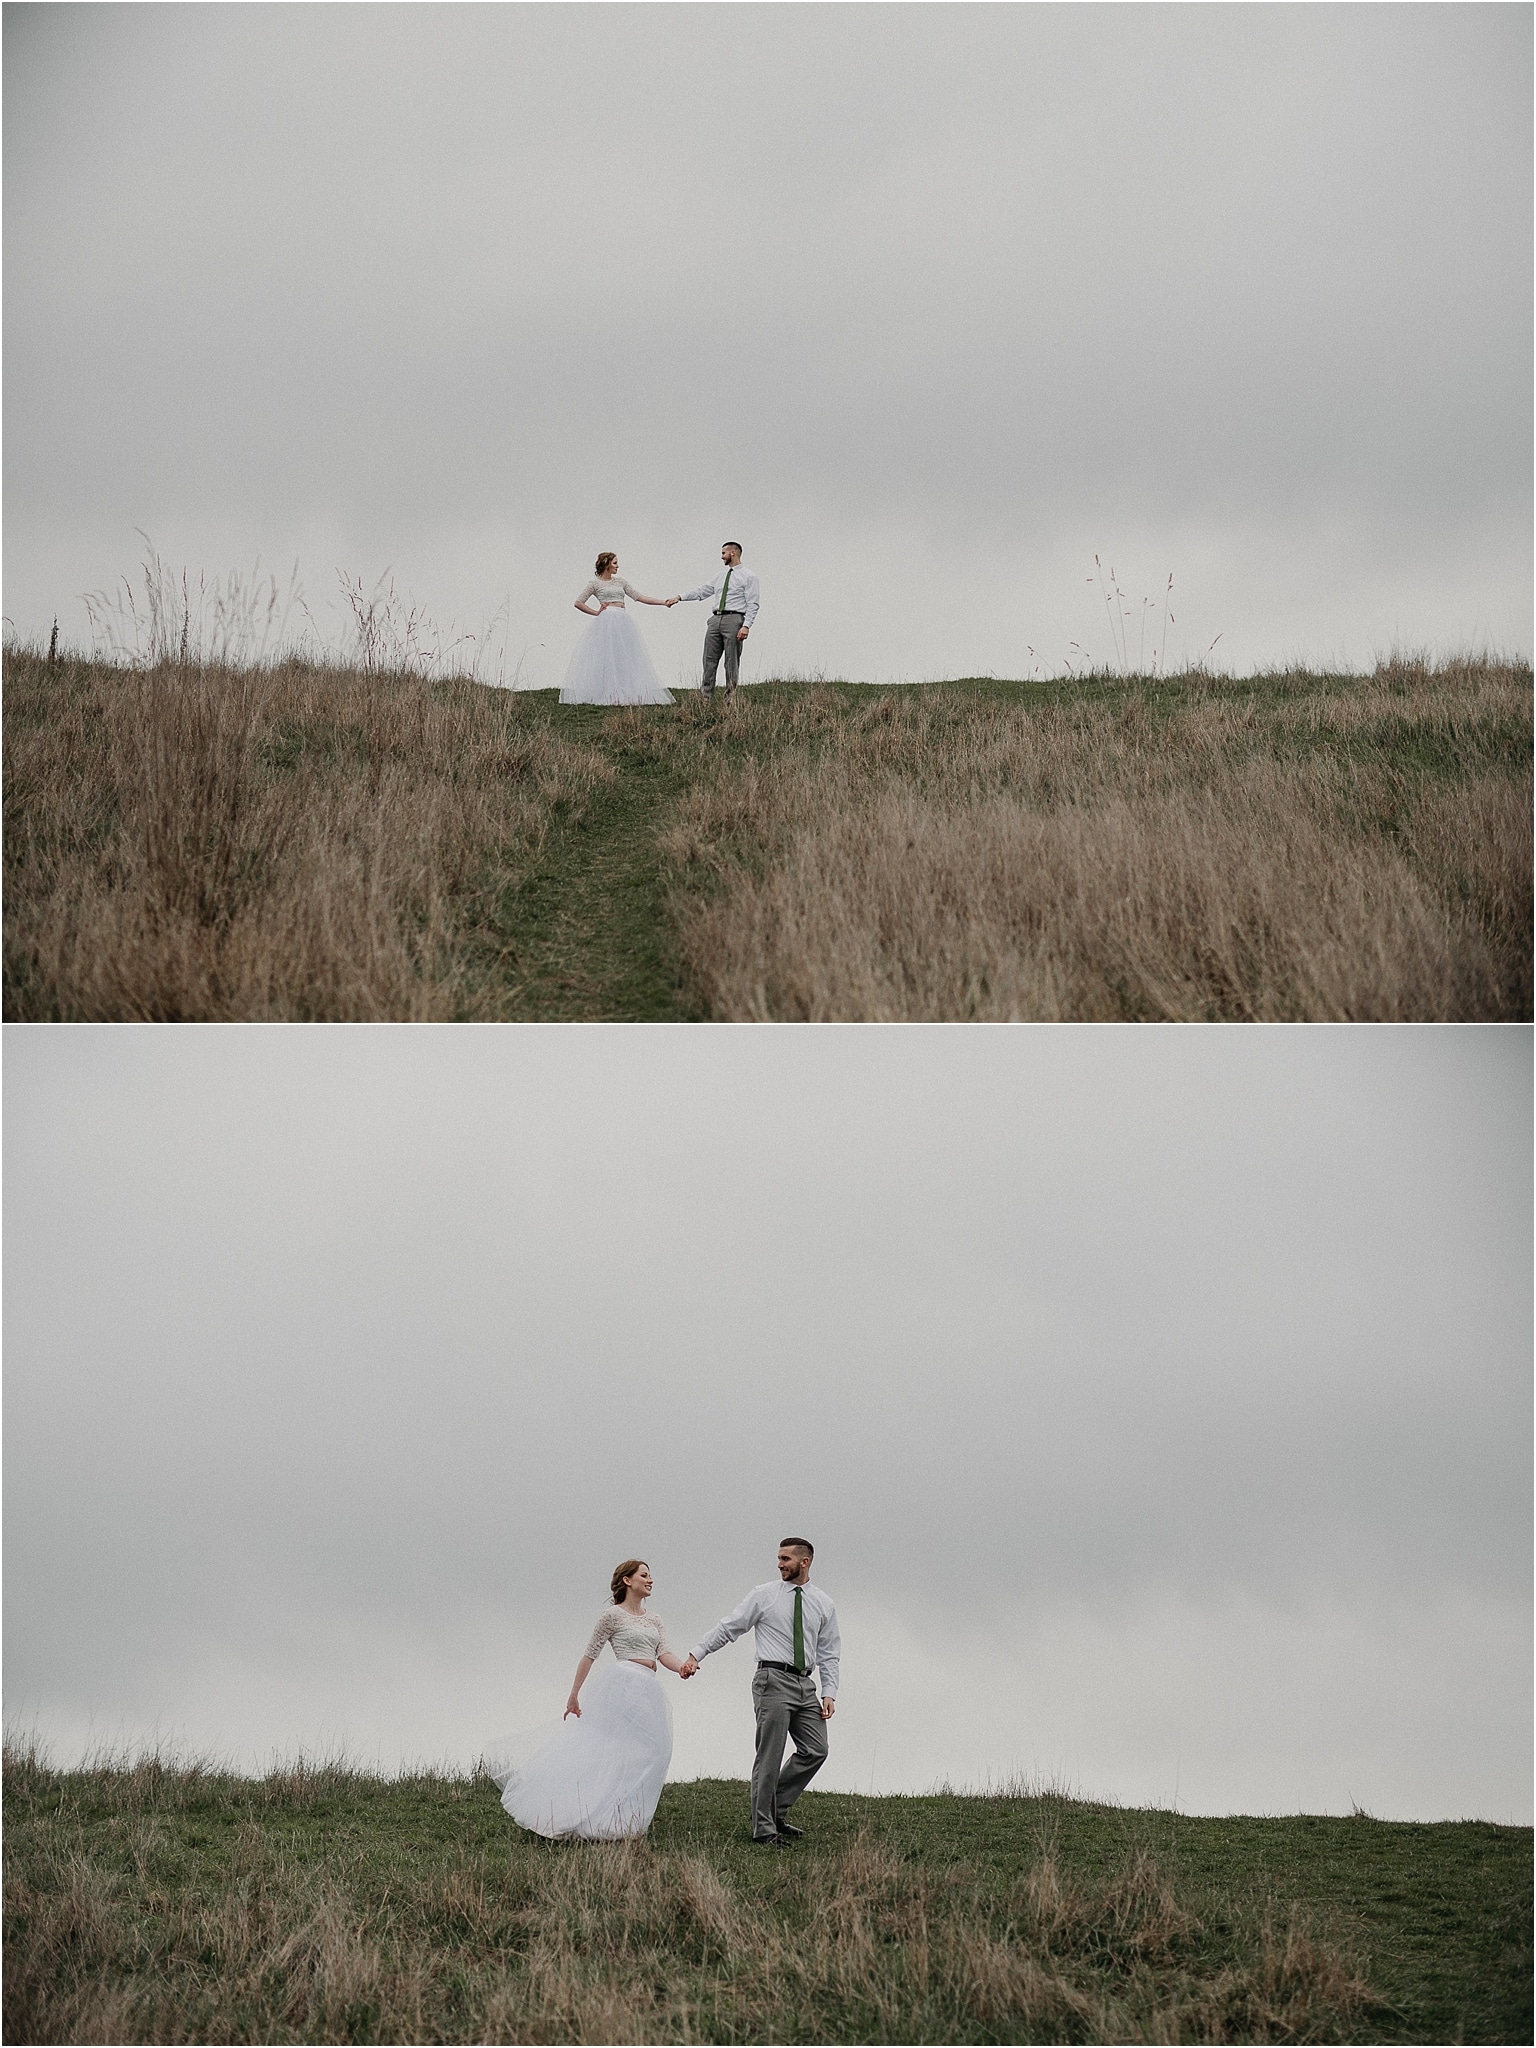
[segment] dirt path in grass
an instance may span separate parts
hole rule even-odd
[[[502,890],[494,915],[486,1013],[504,1021],[685,1021],[702,1014],[687,997],[664,904],[665,878],[655,836],[682,782],[672,766],[616,746],[610,751],[619,778],[590,800],[582,817],[554,826],[535,870]]]

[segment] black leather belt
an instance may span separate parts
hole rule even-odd
[[[789,1663],[778,1662],[771,1660],[758,1660],[757,1669],[771,1669],[786,1672],[797,1676],[806,1677],[810,1675],[810,1667],[802,1668]]]

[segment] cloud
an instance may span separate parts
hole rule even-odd
[[[316,593],[337,561],[375,573],[389,562],[439,616],[484,621],[511,589],[516,641],[549,646],[596,545],[617,544],[673,584],[740,527],[777,615],[771,661],[885,677],[1026,666],[1026,642],[1058,655],[1096,629],[1085,576],[1096,548],[1152,592],[1173,568],[1194,607],[1180,652],[1200,652],[1216,630],[1239,663],[1414,639],[1530,646],[1529,18],[1516,10],[521,8],[462,11],[361,7],[343,11],[11,9],[7,27],[8,613],[34,633],[67,596],[130,568],[135,526],[210,572],[301,554]],[[692,619],[651,627],[682,658]]]

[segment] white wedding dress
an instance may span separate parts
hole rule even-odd
[[[593,1669],[580,1692],[581,1716],[564,1719],[556,1736],[525,1762],[495,1773],[503,1780],[502,1804],[516,1824],[548,1838],[567,1836],[603,1840],[643,1835],[652,1820],[671,1760],[673,1737],[671,1708],[658,1673],[635,1658],[655,1656],[668,1645],[660,1621],[611,1608],[601,1615],[586,1654],[595,1658],[609,1641],[619,1662]]]
[[[595,596],[603,608],[581,635],[567,669],[558,700],[563,703],[612,704],[671,704],[676,700],[657,675],[635,623],[624,608],[624,597],[637,595],[623,579],[594,580],[580,593],[579,604]]]

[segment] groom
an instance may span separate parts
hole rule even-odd
[[[778,1549],[778,1581],[760,1585],[729,1615],[704,1636],[679,1669],[683,1679],[693,1676],[703,1658],[753,1628],[758,1658],[753,1687],[757,1735],[751,1790],[753,1840],[764,1847],[778,1848],[803,1834],[784,1817],[826,1758],[829,1746],[824,1724],[834,1715],[842,1643],[832,1600],[808,1582],[814,1547],[802,1537],[783,1538]],[[822,1694],[818,1704],[811,1668],[819,1668]],[[792,1737],[795,1753],[785,1764],[785,1743]]]
[[[712,698],[722,652],[725,658],[727,702],[737,689],[741,646],[748,637],[759,607],[759,582],[755,574],[741,567],[742,549],[735,541],[722,544],[723,575],[668,602],[673,603],[711,599],[711,609],[704,642],[702,691],[707,700]]]

